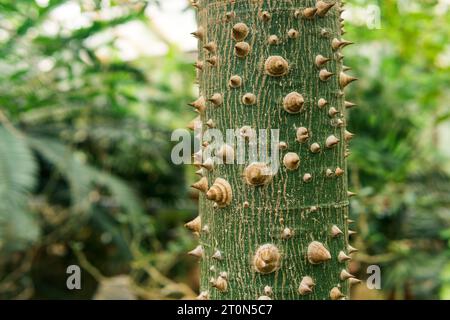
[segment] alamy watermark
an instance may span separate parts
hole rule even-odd
[[[179,142],[172,148],[171,159],[174,164],[196,164],[201,165],[208,161],[211,165],[220,164],[232,164],[263,163],[270,167],[272,174],[278,171],[279,167],[279,153],[280,145],[278,129],[263,129],[255,130],[248,126],[245,126],[239,129],[229,129],[225,130],[225,138],[222,131],[217,129],[210,129],[203,133],[200,127],[195,128],[193,142],[191,134],[187,129],[178,129],[173,132],[170,140]]]
[[[66,282],[67,289],[72,290],[81,290],[81,268],[77,265],[69,265],[66,270],[66,272],[68,275]],[[371,290],[381,290],[381,268],[377,265],[371,265],[367,267],[366,272],[369,275],[366,280],[366,287]]]
[[[366,272],[371,275],[367,278],[366,283],[367,288],[373,290],[381,290],[381,268],[377,265],[370,265],[369,267],[368,265]]]

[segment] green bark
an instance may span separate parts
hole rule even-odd
[[[325,10],[312,11],[304,10],[332,2],[317,2],[313,0],[261,0],[211,1],[201,0],[196,3],[199,29],[196,35],[199,39],[199,64],[198,77],[201,96],[206,98],[205,111],[201,100],[194,105],[200,112],[204,130],[208,120],[213,119],[216,128],[224,132],[229,128],[238,129],[248,125],[254,129],[280,129],[280,140],[288,145],[280,151],[280,168],[268,183],[261,186],[249,185],[243,176],[248,165],[228,164],[215,165],[212,170],[203,170],[209,186],[198,187],[206,192],[219,177],[230,183],[232,195],[230,204],[218,208],[201,192],[199,202],[202,231],[198,226],[200,247],[191,254],[201,256],[201,296],[213,299],[256,299],[267,296],[273,299],[330,299],[330,293],[335,287],[348,298],[349,282],[341,280],[341,271],[346,268],[346,261],[339,261],[338,256],[341,251],[348,255],[348,203],[346,168],[346,141],[351,137],[345,130],[345,99],[342,88],[352,79],[340,74],[343,70],[341,52],[346,43],[332,39],[342,40],[339,1],[321,17]],[[308,247],[313,241],[319,242],[318,247],[324,262],[312,264],[307,257]],[[270,243],[274,261],[265,256],[254,259],[259,247]],[[294,91],[302,96],[292,95],[291,111],[297,107],[302,107],[299,113],[288,113],[284,107],[284,98]],[[282,56],[288,63],[287,71],[279,64],[280,75],[275,75],[277,58],[268,58]],[[244,28],[233,35],[233,28],[238,23],[243,23],[250,29],[247,36]],[[233,75],[241,76],[242,84],[234,88],[229,83]],[[316,63],[318,54],[331,60]],[[218,92],[223,100],[207,101],[212,97],[219,98]],[[222,259],[212,257],[218,250]],[[303,287],[302,294],[298,291],[303,278]],[[298,167],[295,158],[296,154],[300,160]],[[276,249],[281,257],[277,262]],[[309,276],[315,285],[308,284]]]

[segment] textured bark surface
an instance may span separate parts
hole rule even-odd
[[[317,12],[308,20],[305,9],[319,6],[314,0],[248,0],[225,1],[201,0],[197,4],[200,69],[198,74],[200,93],[206,100],[206,109],[200,113],[205,130],[208,119],[213,120],[217,129],[224,131],[229,128],[237,129],[246,126],[256,129],[280,129],[280,141],[286,142],[288,148],[280,151],[280,168],[267,185],[253,186],[246,183],[242,175],[248,164],[217,165],[210,171],[205,170],[209,189],[217,178],[222,178],[230,184],[232,192],[232,202],[223,208],[214,208],[214,201],[208,200],[204,192],[200,194],[200,213],[202,229],[197,255],[201,255],[201,297],[213,299],[255,299],[268,297],[272,299],[321,299],[340,298],[340,293],[348,297],[348,281],[341,280],[341,271],[346,268],[346,262],[337,258],[340,252],[348,254],[348,229],[347,224],[348,204],[346,169],[346,151],[345,100],[342,90],[348,80],[341,73],[343,68],[340,54],[344,44],[332,39],[342,40],[339,1],[322,17]],[[271,269],[269,256],[263,256],[266,273],[255,267],[255,255],[260,246],[271,243],[269,250],[279,250],[279,264]],[[282,56],[288,63],[287,73],[282,76],[271,76],[264,67],[267,59],[274,56]],[[293,92],[299,93],[304,100],[300,113],[289,113],[283,107],[284,97]],[[308,247],[314,240],[324,245],[323,262],[312,264],[307,257]],[[301,160],[297,169],[289,170],[283,164],[283,159],[288,152],[297,154]],[[234,25],[244,23],[250,30],[242,39],[232,37]],[[235,88],[228,85],[233,74],[242,77],[242,85]],[[246,105],[242,99],[247,92],[257,97],[254,104]],[[207,99],[218,93],[222,96],[223,103],[216,105]],[[297,129],[305,127],[309,136],[297,141]],[[318,55],[332,59],[319,66],[315,63]],[[320,151],[316,153],[311,151],[315,147],[320,146]],[[310,277],[315,285],[310,284],[304,277]],[[238,42],[248,43],[238,45],[238,51],[234,48]],[[331,259],[326,258],[327,251],[331,254]],[[303,289],[298,290],[303,279]],[[333,142],[333,134],[339,141]],[[218,250],[221,256],[217,259]]]

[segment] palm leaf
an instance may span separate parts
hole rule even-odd
[[[137,227],[142,224],[142,218],[146,216],[138,198],[133,190],[129,187],[120,179],[106,172],[100,170],[88,164],[83,162],[76,152],[57,141],[52,139],[39,137],[41,138],[28,138],[31,147],[56,168],[69,184],[71,196],[72,207],[75,212],[88,213],[93,205],[89,199],[90,192],[96,187],[101,186],[107,189],[111,195],[114,204],[124,209],[128,214],[130,224]]]
[[[37,169],[36,161],[32,153],[25,140],[17,134],[12,133],[2,126],[0,126],[0,250],[4,245],[9,249],[20,249],[28,243],[36,240],[39,235],[39,228],[34,218],[28,210],[28,196],[35,186]]]

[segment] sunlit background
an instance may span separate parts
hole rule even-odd
[[[198,42],[189,33],[196,29],[195,12],[186,0],[143,1],[109,0],[0,0],[0,299],[179,299],[196,297],[198,289],[198,263],[186,254],[198,241],[182,225],[196,215],[196,192],[187,188],[195,180],[193,167],[173,165],[170,160],[172,130],[186,126],[196,115],[185,105],[197,95],[194,64]],[[359,197],[351,202],[351,216],[356,222],[358,234],[352,239],[360,251],[350,265],[350,272],[365,280],[367,265],[380,265],[382,272],[382,290],[370,290],[363,285],[353,287],[352,299],[450,299],[450,0],[348,0],[345,11],[347,38],[357,44],[345,50],[345,62],[361,80],[349,90],[348,99],[359,105],[349,114],[349,130],[356,134],[349,159],[351,189],[358,191]],[[82,267],[82,290],[68,290],[66,286],[66,268],[73,264]]]

